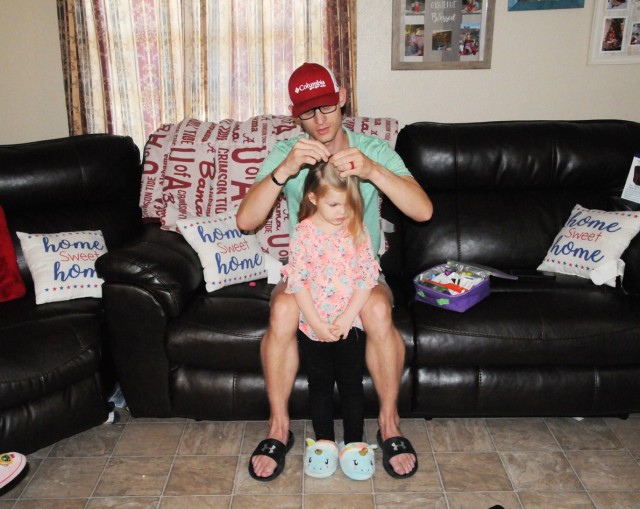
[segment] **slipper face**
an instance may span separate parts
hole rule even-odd
[[[367,444],[363,442],[353,442],[344,446],[341,450],[339,456],[341,468],[347,477],[353,480],[366,480],[372,477],[375,471],[375,465],[374,450],[378,446],[374,444]]]
[[[325,478],[334,474],[337,469],[338,461],[338,448],[334,441],[324,440],[315,441],[307,437],[306,441],[307,445],[304,457],[304,471],[306,475],[317,478]]]

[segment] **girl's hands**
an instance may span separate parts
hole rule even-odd
[[[347,339],[350,330],[353,324],[354,320],[350,319],[343,314],[336,319],[333,324],[336,328],[337,331],[336,334],[340,339]]]
[[[319,340],[323,342],[334,342],[340,340],[340,335],[338,332],[338,328],[335,324],[331,324],[326,322],[319,322],[316,324],[311,325],[315,333]]]

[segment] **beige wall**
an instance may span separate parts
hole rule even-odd
[[[68,131],[66,113],[55,0],[0,0],[0,144],[16,143],[68,136]]]
[[[585,8],[511,12],[507,11],[507,0],[496,0],[492,61],[492,68],[487,70],[419,71],[390,71],[391,53],[391,17],[393,0],[359,0],[358,5],[358,106],[360,116],[394,116],[402,124],[425,120],[443,122],[483,121],[489,120],[619,118],[640,121],[640,64],[610,65],[587,65],[594,0],[585,0]]]
[[[507,12],[507,0],[496,0],[492,69],[486,70],[456,71],[390,71],[392,0],[358,0],[358,89],[360,115],[395,117],[403,124],[423,120],[454,122],[515,119],[555,119],[622,118],[640,121],[640,95],[638,91],[640,64],[588,66],[587,60],[594,0],[586,0],[584,9]],[[68,135],[60,57],[55,0],[0,0],[0,144],[15,143]]]

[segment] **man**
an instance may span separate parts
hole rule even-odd
[[[330,161],[343,176],[355,175],[360,178],[365,211],[364,220],[371,237],[373,250],[377,254],[381,238],[378,210],[378,191],[382,192],[404,213],[416,221],[425,221],[431,218],[433,204],[406,168],[397,153],[382,140],[354,133],[343,128],[341,108],[346,104],[346,90],[338,86],[333,73],[319,64],[306,63],[294,71],[289,81],[292,117],[297,118],[306,134],[294,139],[279,142],[265,159],[253,185],[240,205],[236,218],[240,230],[253,230],[263,224],[281,192],[285,191],[292,229],[297,222],[298,211],[308,167],[320,161]],[[249,468],[252,477],[261,480],[274,480],[284,468],[284,457],[294,442],[289,427],[288,401],[298,368],[299,361],[296,338],[300,310],[293,295],[284,293],[285,286],[282,281],[273,290],[269,326],[261,342],[261,357],[271,412],[268,437],[259,444],[251,458]],[[417,457],[410,443],[400,432],[397,402],[404,357],[404,343],[391,318],[392,294],[382,279],[373,290],[360,315],[367,335],[366,359],[380,402],[379,437],[384,453],[383,462],[388,473],[395,477],[409,477],[417,470]]]

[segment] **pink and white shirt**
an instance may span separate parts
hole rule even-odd
[[[291,295],[306,287],[311,295],[316,309],[322,320],[332,324],[347,306],[355,289],[370,289],[377,285],[379,273],[379,266],[373,252],[369,235],[365,231],[365,239],[356,248],[351,235],[346,227],[333,234],[325,233],[314,224],[310,217],[296,225],[290,244],[289,263],[283,267],[281,273],[287,284],[285,291]],[[299,327],[311,340],[319,340],[301,312]],[[358,315],[352,326],[362,329],[362,322]]]

